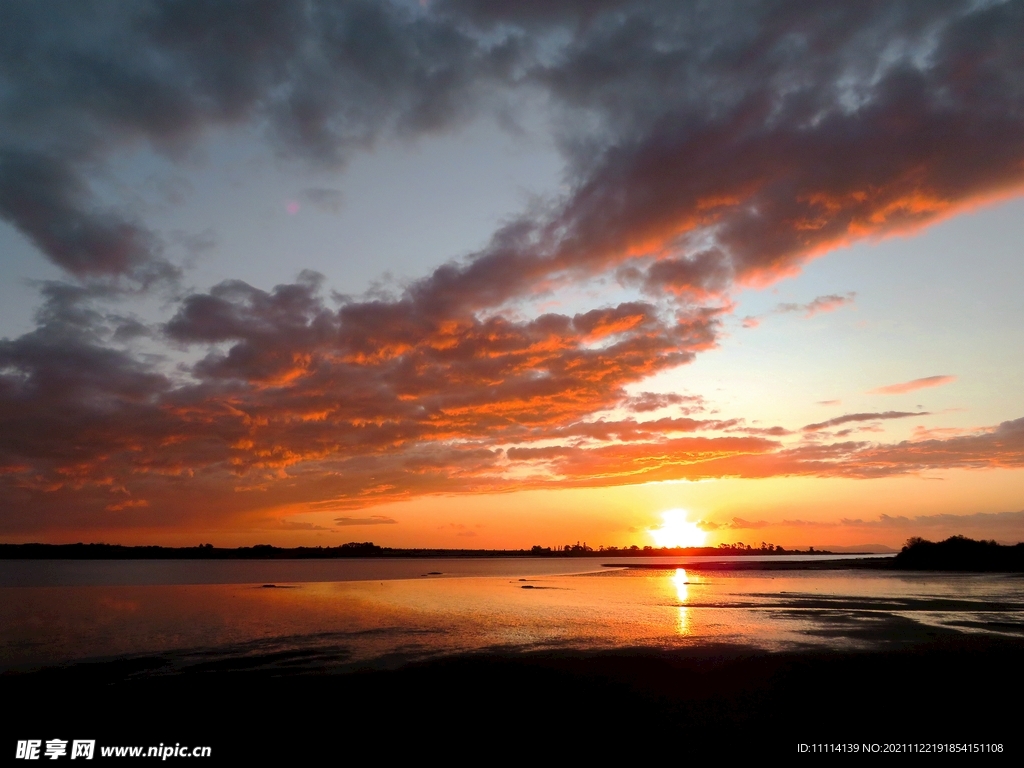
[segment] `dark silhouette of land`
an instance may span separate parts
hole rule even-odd
[[[915,644],[868,652],[767,652],[740,646],[716,645],[671,652],[638,649],[455,656],[427,662],[341,673],[288,670],[288,658],[272,671],[259,670],[259,660],[222,666],[213,663],[189,673],[169,673],[159,657],[87,664],[0,676],[0,693],[14,705],[5,716],[4,730],[13,738],[96,738],[99,744],[181,744],[213,746],[213,759],[237,765],[249,760],[310,764],[314,758],[371,752],[380,758],[441,756],[459,764],[501,752],[513,761],[587,754],[600,761],[649,755],[763,758],[770,755],[797,755],[798,744],[979,744],[1002,744],[1002,754],[984,755],[986,760],[1020,753],[1019,709],[1014,695],[1024,687],[1023,641],[949,633]]]
[[[913,537],[893,560],[893,567],[902,570],[961,571],[970,572],[1024,572],[1024,542],[1010,546],[998,544],[994,541],[977,541],[961,536],[954,536],[937,543]]]
[[[18,544],[0,544],[0,559],[74,559],[78,560],[167,559],[240,559],[325,559],[354,557],[461,558],[532,557],[635,557],[700,556],[805,555],[831,555],[826,551],[786,549],[772,545],[763,545],[758,548],[737,544],[716,547],[680,548],[625,547],[594,550],[584,544],[568,545],[556,548],[535,546],[529,549],[461,549],[421,548],[393,548],[377,546],[371,542],[351,542],[334,547],[307,547],[285,548],[264,544],[249,547],[223,548],[205,544],[194,547],[128,546],[101,543],[51,544],[34,543]]]
[[[895,557],[832,559],[825,557],[816,560],[736,561],[700,562],[698,570],[723,571],[765,570],[770,571],[863,569],[884,570],[962,572],[1024,572],[1024,542],[1013,545],[1001,545],[994,541],[978,541],[962,536],[954,536],[938,543],[912,537]],[[695,568],[693,563],[663,563],[629,564],[630,569],[647,569]],[[617,563],[602,563],[608,567],[617,567]]]
[[[831,570],[840,569],[919,570],[959,572],[1024,572],[1024,544],[1001,545],[993,541],[977,541],[961,536],[955,536],[937,543],[913,537],[895,557],[850,558],[851,553],[843,553],[845,559],[834,559],[834,553],[826,551],[786,549],[772,545],[755,548],[740,545],[694,548],[631,548],[594,550],[583,545],[554,549],[535,546],[531,550],[439,549],[406,549],[381,547],[369,542],[352,542],[335,547],[310,547],[282,548],[269,545],[235,548],[220,548],[207,544],[194,547],[127,546],[103,544],[0,544],[0,559],[143,560],[224,560],[370,558],[382,557],[405,558],[587,557],[613,560],[601,564],[610,567],[620,567],[613,559],[624,557],[740,557],[762,555],[816,555],[814,560],[803,559],[706,561],[700,564],[701,570]],[[657,569],[694,567],[692,563],[653,563],[631,564],[627,567]]]
[[[281,548],[269,545],[256,545],[251,547],[221,548],[206,544],[194,547],[128,546],[99,543],[86,544],[82,543],[57,545],[36,543],[20,544],[0,544],[0,559],[62,559],[85,560],[139,560],[162,559],[234,560],[273,559],[321,559],[382,556],[386,550],[369,542],[352,542],[335,547],[311,547]]]

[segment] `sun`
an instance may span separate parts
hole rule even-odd
[[[679,509],[670,509],[661,513],[663,522],[659,528],[651,528],[648,532],[659,547],[699,547],[705,545],[706,533],[699,528],[696,523],[687,521],[687,510]]]

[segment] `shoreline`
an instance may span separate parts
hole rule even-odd
[[[789,557],[894,557],[897,552],[836,552],[808,550],[769,551],[765,550],[723,550],[718,548],[598,551],[537,552],[522,549],[482,550],[417,548],[405,549],[368,546],[316,548],[280,548],[263,545],[235,548],[132,546],[96,544],[0,544],[0,560],[98,560],[109,561],[132,560],[322,560],[373,559],[492,559],[505,558],[547,560],[552,559],[643,559],[657,557],[728,557],[736,558]]]

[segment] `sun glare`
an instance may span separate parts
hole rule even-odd
[[[650,529],[649,533],[658,547],[699,547],[705,545],[706,533],[699,528],[696,523],[687,521],[687,512],[682,509],[670,509],[662,513],[662,525],[658,528]]]

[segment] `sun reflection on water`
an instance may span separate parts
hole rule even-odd
[[[685,569],[678,568],[671,578],[674,584],[679,604],[678,609],[678,627],[677,631],[681,635],[689,634],[690,629],[689,610],[686,604],[688,597],[688,590],[689,580]]]

